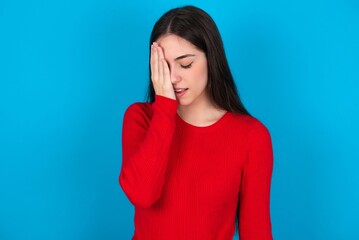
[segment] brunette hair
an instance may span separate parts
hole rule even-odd
[[[203,10],[194,6],[185,6],[172,9],[163,14],[155,24],[152,31],[149,44],[150,45],[163,35],[168,34],[174,34],[188,41],[206,54],[208,71],[208,81],[205,89],[211,102],[217,106],[230,112],[251,115],[246,109],[241,101],[232,75],[228,63],[220,34],[218,29],[212,18]],[[149,85],[146,95],[146,102],[155,102],[155,92],[152,81],[150,76]]]

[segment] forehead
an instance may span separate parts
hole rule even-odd
[[[156,41],[159,45],[163,49],[165,57],[168,58],[173,59],[181,55],[186,54],[195,54],[200,52],[194,45],[185,39],[173,34],[169,34],[161,37]]]

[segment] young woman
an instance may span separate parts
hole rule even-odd
[[[186,6],[168,11],[155,23],[150,40],[150,61],[149,102],[135,102],[125,110],[122,133],[122,164],[119,181],[124,192],[135,208],[133,240],[232,240],[237,225],[240,240],[272,240],[270,212],[270,191],[273,163],[273,153],[270,133],[264,124],[247,112],[240,99],[228,65],[219,31],[211,17],[204,11],[193,6]]]

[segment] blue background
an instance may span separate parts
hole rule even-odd
[[[270,129],[275,157],[271,195],[271,211],[273,235],[276,240],[323,239],[359,239],[359,173],[358,127],[359,35],[359,3],[355,0],[306,0],[189,1],[146,1],[140,2],[99,0],[29,1],[1,0],[0,8],[0,240],[38,239],[131,239],[133,232],[133,208],[118,184],[118,177],[121,165],[121,133],[123,112],[131,103],[144,100],[148,82],[149,35],[156,20],[168,9],[186,4],[193,4],[206,10],[216,22],[222,35],[227,55],[239,92],[246,107]]]

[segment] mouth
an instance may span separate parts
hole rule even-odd
[[[181,88],[183,89],[178,89],[174,90],[177,97],[181,97],[182,96],[187,92],[188,88]]]
[[[176,92],[174,93],[180,93],[185,91],[189,89],[187,88],[181,88],[173,90]]]

